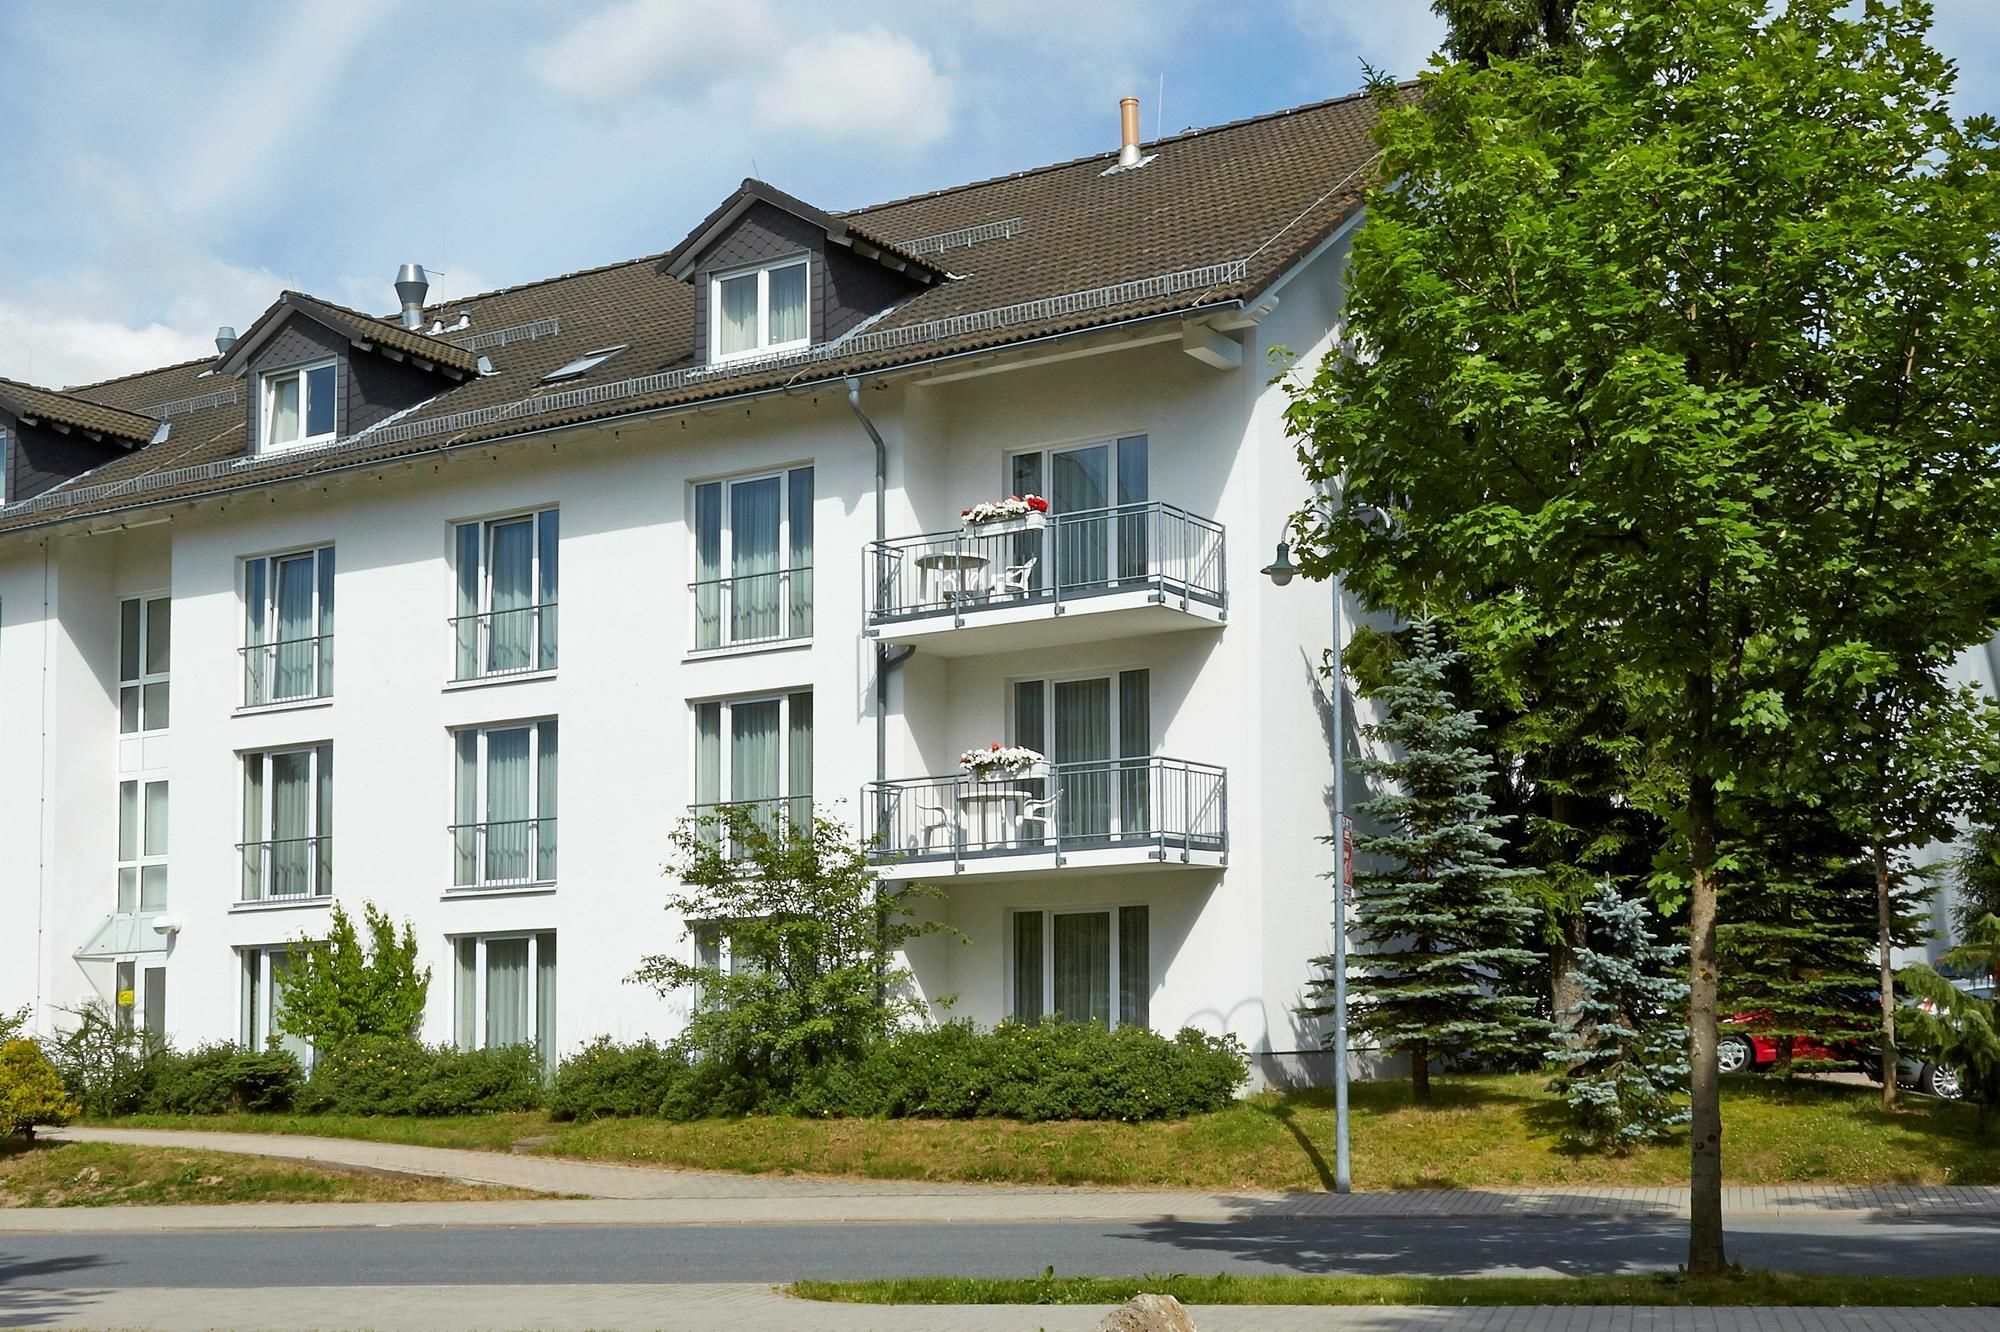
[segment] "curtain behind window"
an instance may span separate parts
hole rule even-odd
[[[317,581],[314,557],[310,554],[275,561],[277,637],[274,698],[292,699],[313,696],[317,685],[313,640],[317,623],[314,604]]]
[[[717,354],[726,356],[754,350],[757,345],[757,298],[758,274],[752,273],[722,280],[715,285],[719,298]]]
[[[557,830],[557,766],[558,750],[557,721],[549,720],[538,724],[538,743],[536,797],[537,801],[536,878],[543,882],[553,882],[556,876]]]
[[[1126,837],[1150,835],[1153,830],[1149,670],[1122,671],[1118,677],[1119,699],[1119,754],[1122,760],[1119,773],[1119,833]]]
[[[722,486],[719,482],[700,485],[695,488],[694,515],[696,546],[695,590],[696,648],[721,646],[721,589],[718,581],[721,577],[721,498]]]
[[[1017,912],[1013,917],[1013,1018],[1018,1021],[1031,1023],[1040,1021],[1044,1014],[1043,1002],[1044,990],[1043,915],[1038,912]]]
[[[813,765],[813,695],[807,691],[789,696],[787,771],[788,775],[789,816],[794,828],[810,829],[812,816]]]
[[[1054,914],[1053,949],[1054,968],[1053,981],[1054,1010],[1061,1020],[1110,1022],[1110,919],[1107,912]]]
[[[260,754],[251,754],[244,758],[243,865],[242,901],[261,901],[265,892],[265,840],[264,757]]]
[[[454,1040],[457,1048],[466,1051],[477,1047],[476,939],[460,938],[454,942],[455,964]]]
[[[1150,1026],[1149,907],[1140,905],[1120,908],[1118,912],[1119,946],[1118,968],[1119,976],[1118,1021],[1120,1025]]]
[[[769,343],[775,345],[803,341],[808,337],[807,324],[808,305],[807,292],[808,264],[797,264],[769,271]]]
[[[490,525],[490,620],[487,670],[497,673],[529,669],[532,661],[533,543],[533,520],[527,519]]]
[[[696,746],[695,755],[695,803],[703,805],[718,803],[723,799],[721,787],[721,703],[710,702],[698,705],[695,709]]]
[[[266,684],[267,661],[264,646],[267,640],[268,590],[268,563],[260,559],[245,563],[245,605],[246,611],[245,644],[249,650],[244,655],[245,686],[243,698],[246,706],[255,706],[269,701],[269,690]]]
[[[557,511],[551,510],[536,515],[538,582],[536,592],[537,609],[530,617],[538,626],[537,667],[544,670],[554,669],[557,664],[559,519]]]
[[[770,639],[780,636],[779,560],[780,546],[781,483],[777,477],[734,483],[730,488],[731,510],[731,563],[732,593],[731,642],[746,642]]]
[[[536,937],[536,1002],[535,1019],[536,1043],[544,1070],[552,1074],[557,1064],[556,1023],[556,934],[546,933]]]
[[[303,897],[309,890],[310,836],[315,794],[311,780],[309,752],[296,751],[272,754],[269,759],[272,800],[271,896],[278,897]]]
[[[789,619],[786,631],[788,637],[809,637],[813,631],[814,577],[813,569],[814,551],[813,507],[814,493],[814,474],[812,468],[800,468],[789,472],[787,493],[788,517]]]
[[[1053,686],[1053,760],[1060,765],[1058,814],[1064,839],[1108,837],[1111,826],[1112,791],[1111,752],[1111,681],[1100,678],[1057,682]]]
[[[486,735],[487,766],[485,819],[487,823],[485,880],[489,882],[521,881],[530,878],[528,819],[532,819],[530,765],[530,729],[522,727],[489,731]]]
[[[1107,445],[1052,453],[1051,506],[1054,513],[1067,516],[1059,525],[1056,555],[1060,591],[1105,584],[1109,577],[1109,516],[1103,511],[1110,505],[1110,453]]]
[[[529,1038],[529,985],[528,964],[529,942],[526,938],[507,940],[490,940],[487,944],[485,1045],[490,1047],[524,1044]]]
[[[480,673],[478,612],[481,571],[482,524],[469,523],[458,526],[456,548],[457,616],[455,623],[457,668],[456,679],[476,679]]]
[[[266,442],[275,446],[296,442],[299,437],[300,378],[295,375],[271,381],[270,439]]]
[[[330,696],[332,692],[334,613],[334,548],[328,547],[317,552],[318,606],[318,691],[321,696]]]
[[[731,801],[771,802],[753,807],[756,816],[765,827],[774,809],[775,798],[782,796],[780,773],[780,705],[776,699],[751,703],[737,703],[731,707],[730,796]]]
[[[477,764],[478,734],[474,731],[463,731],[455,734],[455,790],[454,813],[455,870],[454,883],[460,887],[478,883],[478,809]]]

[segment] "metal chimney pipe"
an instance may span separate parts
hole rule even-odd
[[[227,354],[238,339],[236,331],[232,326],[220,326],[215,333],[214,344],[219,354]]]
[[[420,264],[404,263],[399,270],[395,286],[401,305],[401,323],[406,330],[416,331],[423,326],[423,307],[429,288],[427,275]]]
[[[1121,145],[1118,162],[1119,166],[1127,168],[1137,166],[1141,159],[1140,140],[1139,101],[1136,97],[1128,96],[1121,99],[1120,105],[1121,119]]]

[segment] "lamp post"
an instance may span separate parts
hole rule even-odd
[[[1335,859],[1333,982],[1335,1121],[1335,1193],[1351,1192],[1349,1133],[1348,1011],[1347,994],[1347,926],[1348,830],[1345,810],[1344,737],[1345,672],[1341,660],[1341,585],[1337,572],[1332,578],[1332,647],[1334,672],[1332,693],[1333,777],[1336,834]],[[1278,587],[1289,585],[1298,570],[1289,557],[1289,543],[1279,540],[1273,562],[1260,570]]]

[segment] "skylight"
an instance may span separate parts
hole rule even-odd
[[[544,376],[543,382],[552,382],[582,376],[625,350],[627,343],[587,352]]]

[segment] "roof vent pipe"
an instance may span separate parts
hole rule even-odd
[[[422,266],[415,263],[404,263],[399,270],[395,286],[401,305],[401,323],[405,329],[413,331],[421,329],[423,322],[423,307],[429,288],[428,278]]]
[[[232,326],[219,326],[216,332],[214,342],[218,354],[227,354],[238,339],[236,331]]]
[[[1128,96],[1121,99],[1120,105],[1121,119],[1121,145],[1118,162],[1120,167],[1131,168],[1141,164],[1139,112],[1140,102],[1136,97]]]

